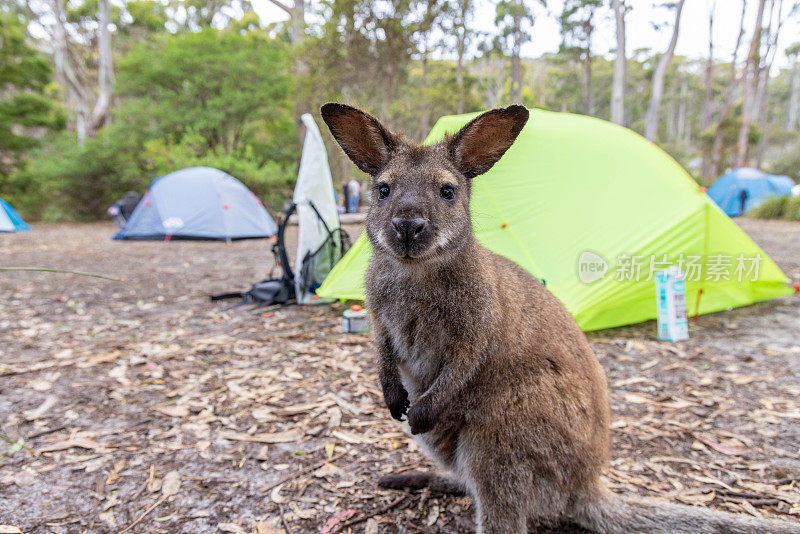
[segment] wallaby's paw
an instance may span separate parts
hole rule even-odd
[[[378,484],[380,488],[386,489],[405,490],[419,490],[429,486],[432,476],[428,473],[420,471],[410,471],[404,473],[387,475],[380,478]]]
[[[393,418],[401,421],[403,420],[403,416],[407,414],[409,407],[408,393],[403,387],[403,386],[399,384],[389,388],[384,387],[384,397],[387,405]]]
[[[429,397],[423,396],[415,401],[410,407],[408,413],[408,420],[412,435],[429,432],[434,427],[438,420],[438,412]]]

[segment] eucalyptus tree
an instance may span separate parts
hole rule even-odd
[[[9,175],[16,167],[23,153],[38,144],[44,131],[57,130],[64,126],[64,112],[47,96],[47,87],[52,77],[52,69],[48,58],[28,42],[25,25],[15,14],[0,12],[0,95],[0,186],[4,185],[3,178]]]
[[[800,116],[800,42],[795,42],[784,51],[791,64],[791,90],[790,88],[788,107],[785,122],[785,129],[788,131],[800,130],[800,122],[798,119]]]
[[[589,115],[595,115],[595,106],[592,83],[592,39],[595,28],[595,18],[597,10],[602,7],[604,0],[564,0],[563,8],[558,18],[561,30],[562,40],[560,47],[560,52],[576,60],[582,66],[583,80],[581,86],[583,112]]]
[[[69,9],[64,0],[48,0],[37,7],[38,24],[48,33],[53,52],[56,73],[61,84],[66,88],[75,118],[75,129],[79,142],[96,135],[100,128],[110,121],[112,104],[114,72],[111,39],[111,8],[109,0],[100,0],[92,4],[82,3]],[[86,61],[95,57],[96,61]],[[91,69],[86,68],[87,62]]]
[[[500,0],[496,6],[495,23],[499,32],[495,40],[495,45],[511,58],[511,76],[510,97],[513,102],[520,103],[522,99],[522,76],[521,53],[522,46],[527,42],[532,40],[532,30],[536,20],[536,5],[546,7],[546,0],[535,0],[531,6],[524,0]]]
[[[672,29],[671,37],[666,51],[660,56],[653,75],[651,86],[651,95],[645,123],[645,137],[653,142],[657,135],[661,102],[663,95],[665,77],[669,64],[673,58],[680,30],[680,24],[682,12],[685,0],[679,0],[676,2],[671,2],[663,5],[674,9],[674,16],[675,20]]]
[[[472,27],[475,7],[475,0],[451,0],[444,5],[445,10],[441,28],[451,36],[456,59],[457,113],[462,114],[465,110],[466,93],[465,80],[465,64],[468,48],[480,33]]]
[[[705,133],[711,125],[712,115],[713,84],[714,70],[714,47],[713,32],[716,7],[716,0],[713,0],[708,11],[708,54],[704,74],[704,98],[701,113],[701,132]],[[701,174],[702,179],[706,181],[710,179],[709,171],[711,162],[709,151],[707,148],[708,142],[705,141],[702,151]]]
[[[621,125],[625,125],[625,98],[627,65],[626,44],[626,36],[625,17],[627,8],[623,0],[611,0],[615,21],[615,27],[616,47],[613,73],[612,86],[610,109],[610,118],[611,122]]]
[[[741,167],[746,165],[750,141],[750,130],[755,112],[755,99],[761,58],[760,53],[764,28],[763,27],[763,18],[766,4],[766,0],[759,0],[756,15],[756,21],[742,77],[743,96],[742,101],[742,120],[736,145],[735,166]]]
[[[725,92],[725,100],[721,109],[717,116],[713,130],[713,141],[711,147],[711,164],[709,176],[714,177],[719,175],[723,162],[726,133],[730,125],[732,115],[735,110],[742,78],[737,75],[738,53],[744,38],[747,4],[747,0],[741,0],[741,10],[738,34],[732,54],[728,79]]]

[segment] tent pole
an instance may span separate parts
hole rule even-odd
[[[705,290],[703,286],[705,278],[705,269],[708,259],[710,235],[710,219],[709,206],[708,202],[704,202],[704,235],[703,258],[701,262],[700,277],[700,287],[697,294],[695,308],[694,320],[697,321],[699,316],[700,304],[701,298]]]

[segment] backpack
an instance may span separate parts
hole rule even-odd
[[[276,235],[277,239],[271,248],[275,261],[275,265],[281,267],[282,275],[278,278],[272,278],[258,282],[245,292],[234,292],[211,296],[211,301],[217,301],[237,298],[241,301],[234,306],[253,304],[257,306],[284,305],[296,302],[296,279],[290,265],[285,242],[285,230],[290,217],[296,211],[296,203],[290,203],[285,210]],[[315,251],[307,253],[300,263],[299,272],[305,288],[314,292],[320,285],[327,274],[344,254],[350,245],[350,237],[341,227],[331,231],[311,201],[308,202],[327,232],[327,237]]]

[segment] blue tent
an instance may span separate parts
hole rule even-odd
[[[24,222],[10,204],[0,198],[0,232],[13,232],[26,231],[32,228]]]
[[[269,237],[277,232],[276,224],[255,194],[235,178],[217,169],[206,167],[189,167],[155,179],[123,228],[115,235],[114,239],[154,240],[159,239],[221,239],[228,240]]]
[[[790,195],[794,182],[787,176],[770,175],[756,169],[748,168],[737,168],[719,177],[709,188],[707,193],[716,204],[729,216],[738,216],[748,212],[769,197]],[[742,210],[742,200],[744,200],[744,210]]]

